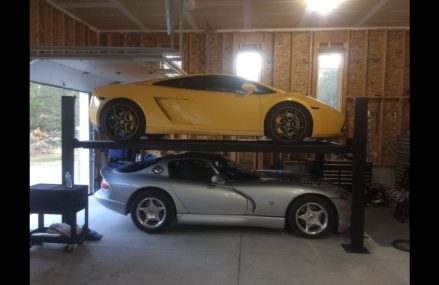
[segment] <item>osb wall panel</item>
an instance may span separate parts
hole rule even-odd
[[[250,169],[255,169],[256,167],[256,162],[255,164],[256,157],[255,153],[254,153],[243,152],[239,153],[239,166],[240,164],[243,168]]]
[[[97,34],[86,25],[75,20],[61,11],[51,6],[50,4],[43,0],[30,0],[30,46],[78,46],[97,45]]]
[[[222,66],[224,75],[225,74],[234,74],[234,46],[233,33],[223,33],[222,46],[222,62],[223,66]]]
[[[402,96],[403,89],[404,69],[404,41],[403,35],[404,31],[398,30],[391,30],[387,32],[387,44],[386,46],[387,50],[392,52],[386,53],[386,58],[385,83],[384,96]]]
[[[404,78],[403,95],[405,96],[409,96],[410,94],[410,35],[408,31],[404,31],[405,40],[404,42],[405,50],[404,59],[405,57],[404,66]]]
[[[38,29],[39,45],[44,46],[50,46],[53,44],[52,41],[53,32],[52,27],[52,12],[53,8],[48,4],[44,1],[40,1],[39,6],[39,22],[35,24],[39,25],[38,26]]]
[[[124,46],[131,47],[140,47],[141,45],[141,34],[139,33],[129,33],[125,35],[124,44]]]
[[[290,80],[291,58],[291,38],[292,34],[288,32],[276,32],[274,35],[274,70],[273,83],[274,87],[287,91],[291,90],[290,89]]]
[[[141,46],[144,47],[156,47],[157,45],[157,38],[155,33],[149,33],[147,34],[142,34],[141,37]]]
[[[346,31],[319,31],[314,33],[314,42],[316,47],[318,47],[320,43],[344,43],[347,41],[348,37],[348,32]]]
[[[261,32],[235,32],[234,35],[234,39],[236,44],[245,43],[262,43],[263,41],[263,33]]]
[[[262,53],[263,53],[262,60],[262,68],[261,81],[266,84],[273,85],[273,70],[274,54],[273,56],[274,48],[273,49],[274,38],[273,33],[272,33],[267,32],[263,34],[263,38]]]
[[[381,128],[380,123],[380,101],[374,100],[368,100],[368,136],[367,153],[368,161],[375,162],[373,163],[379,162],[380,146],[380,132]]]
[[[76,45],[75,40],[75,34],[76,24],[75,26],[76,21],[74,19],[70,18],[66,18],[65,21],[65,42],[66,46],[74,46]]]
[[[30,2],[30,46],[34,46],[32,45],[38,46],[39,44],[38,30],[39,30],[38,24],[39,22],[39,1],[33,0],[31,1]]]
[[[98,44],[98,35],[97,33],[93,31],[88,29],[87,35],[88,33],[87,40],[87,45],[90,46],[97,46]]]
[[[352,99],[348,99],[347,101],[346,108],[346,114],[345,114],[347,129],[347,136],[349,137],[353,137],[354,119],[354,104]]]
[[[191,33],[189,36],[189,40],[188,69],[188,73],[192,74],[205,73],[205,63],[206,59],[205,46],[205,34]]]
[[[367,31],[350,31],[349,51],[349,55],[347,67],[347,96],[354,96],[356,97],[364,95],[365,73],[365,59],[364,61],[366,55]]]
[[[109,36],[109,40],[108,42],[109,46],[116,47],[120,47],[124,46],[124,34],[120,33],[109,33],[108,36]]]
[[[367,68],[366,87],[366,96],[382,96],[383,85],[384,77],[383,79],[384,69],[384,62],[386,50],[385,51],[386,43],[386,31],[378,30],[369,31],[368,46]]]
[[[53,40],[52,42],[54,46],[64,46],[65,44],[65,27],[64,23],[65,19],[65,14],[60,11],[53,9],[52,12],[52,18],[53,36]]]
[[[75,42],[76,46],[86,46],[87,39],[86,36],[86,27],[84,24],[77,22],[76,21],[76,25]]]
[[[397,128],[397,121],[400,114],[398,113],[399,107],[399,100],[395,100],[384,101],[383,117],[382,138],[382,142],[381,159],[382,163],[393,163],[396,158],[396,152],[397,144],[396,146]]]
[[[294,32],[292,39],[292,52],[291,83],[291,91],[300,93],[304,95],[308,95],[309,79],[309,74],[311,66],[310,63],[310,50],[311,32]]]
[[[408,130],[409,132],[410,126],[410,101],[407,99],[406,99],[402,101],[402,124],[401,135],[403,135],[407,133]]]
[[[223,64],[222,59],[222,52],[223,48],[222,39],[222,34],[216,33],[207,33],[206,36],[206,73],[221,73]]]

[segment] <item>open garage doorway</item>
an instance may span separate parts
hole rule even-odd
[[[30,112],[30,185],[41,183],[53,183],[58,184],[62,183],[61,154],[61,96],[75,96],[75,137],[80,140],[90,140],[90,132],[88,112],[89,104],[89,93],[82,92],[30,82],[29,102]],[[75,149],[74,158],[75,184],[79,184],[90,185],[90,154],[88,149]]]

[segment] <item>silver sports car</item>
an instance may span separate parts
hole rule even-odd
[[[164,156],[150,160],[129,164],[116,168],[106,167],[101,170],[102,180],[101,189],[94,194],[97,200],[108,208],[125,215],[130,213],[134,223],[140,230],[150,233],[163,231],[174,221],[181,224],[227,225],[264,227],[281,229],[286,227],[303,236],[310,238],[319,238],[325,236],[332,230],[342,232],[350,227],[350,214],[351,196],[349,192],[324,180],[308,176],[290,174],[286,175],[278,172],[252,172],[242,169],[235,163],[219,155],[198,153],[183,153]]]

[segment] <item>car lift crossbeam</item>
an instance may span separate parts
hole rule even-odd
[[[276,144],[269,140],[195,140],[173,139],[158,139],[154,140],[146,139],[137,141],[129,142],[99,141],[80,141],[75,138],[73,143],[75,148],[113,149],[128,149],[151,150],[165,150],[188,151],[212,151],[257,152],[291,152],[310,153],[345,153],[349,151],[351,147],[347,146],[325,141],[315,141],[303,142],[299,144],[290,145],[284,144]]]

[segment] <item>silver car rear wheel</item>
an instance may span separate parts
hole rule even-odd
[[[172,203],[167,196],[159,191],[151,190],[139,194],[134,200],[131,207],[131,217],[134,224],[141,230],[150,233],[160,232],[166,229],[171,221],[175,218],[175,211]]]
[[[334,227],[335,215],[331,206],[328,201],[318,196],[305,196],[293,202],[288,212],[287,217],[288,222],[292,230],[296,233],[308,238],[320,238],[328,234],[331,229]]]
[[[136,217],[138,222],[144,226],[148,228],[156,228],[160,226],[165,220],[166,216],[166,209],[162,201],[156,198],[149,197],[144,199],[137,205],[136,210]]]

